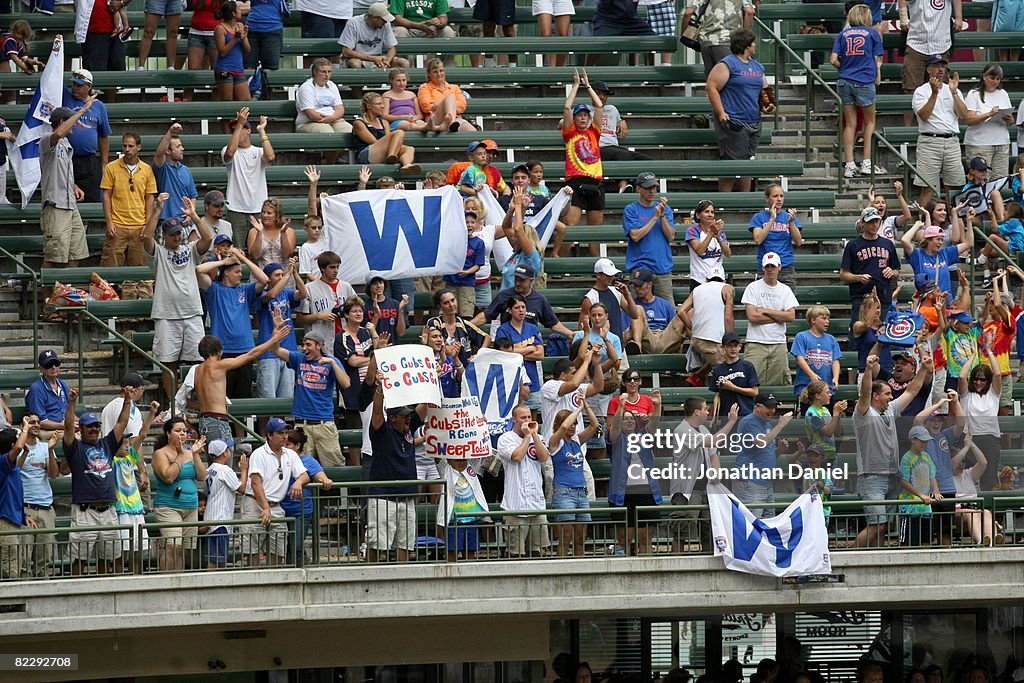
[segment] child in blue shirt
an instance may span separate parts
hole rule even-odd
[[[872,165],[870,153],[875,124],[876,87],[880,82],[880,69],[883,52],[881,34],[871,26],[876,23],[867,5],[854,5],[848,12],[848,26],[838,34],[830,56],[830,63],[839,70],[837,88],[843,108],[843,145],[845,164],[844,177],[853,179],[857,176],[886,173],[882,167]],[[854,144],[856,136],[858,108],[862,111],[864,122],[864,160],[859,168],[854,158]]]
[[[482,239],[472,234],[476,227],[477,213],[471,210],[465,210],[467,220],[467,229],[469,234],[467,244],[467,253],[464,268],[455,274],[443,276],[444,283],[455,290],[459,308],[459,315],[469,318],[474,315],[476,292],[476,280],[475,275],[483,266],[487,257],[487,249]]]
[[[797,334],[791,348],[791,354],[796,358],[796,375],[794,379],[794,396],[799,398],[804,390],[812,380],[819,379],[826,382],[834,391],[837,387],[840,370],[840,360],[842,353],[837,340],[827,332],[830,321],[830,311],[826,306],[816,305],[810,307],[805,315],[810,328]]]
[[[782,261],[778,280],[791,287],[796,286],[794,245],[799,246],[802,242],[801,225],[794,210],[783,209],[785,193],[780,184],[770,184],[765,191],[768,207],[764,210],[759,212],[752,217],[748,228],[758,246],[757,263],[761,264],[764,254],[771,252],[777,253]],[[762,275],[760,266],[757,274]]]

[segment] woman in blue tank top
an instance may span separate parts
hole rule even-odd
[[[155,493],[153,501],[157,522],[198,522],[198,492],[197,481],[206,481],[207,468],[201,455],[205,444],[205,437],[201,437],[188,448],[188,426],[180,415],[164,424],[163,433],[158,439],[152,459],[154,473]],[[160,531],[160,571],[180,571],[184,569],[184,551],[187,546],[191,550],[196,547],[197,526],[163,527]]]
[[[218,57],[214,66],[215,86],[221,101],[247,101],[251,99],[242,56],[250,51],[248,38],[248,27],[241,22],[241,11],[234,0],[228,0],[222,4],[217,16],[223,21],[216,26],[214,33]]]
[[[712,68],[706,86],[707,94],[715,115],[714,122],[720,149],[720,159],[747,160],[755,157],[761,132],[761,114],[771,114],[776,110],[766,83],[764,66],[753,58],[756,48],[756,36],[751,30],[742,29],[732,34],[730,44],[731,53]],[[751,178],[719,178],[719,192],[739,191],[750,192]],[[762,98],[762,91],[766,91],[766,97]]]

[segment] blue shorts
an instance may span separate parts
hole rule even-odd
[[[997,32],[1015,32],[1024,31],[1024,7],[1021,3],[1009,2],[997,2],[994,7],[991,30]]]
[[[367,147],[358,152],[356,156],[356,162],[359,164],[365,165],[370,163],[369,158],[370,151],[370,147],[368,145]]]
[[[398,129],[400,125],[404,122],[404,119],[400,119],[390,122],[390,130],[394,131]]]
[[[247,75],[244,72],[242,73],[214,70],[215,84],[230,83],[236,85],[246,83],[248,79]]]
[[[220,566],[226,565],[229,542],[230,539],[226,527],[221,526],[214,529],[209,532],[205,540],[208,550],[208,562]]]
[[[216,50],[215,36],[211,35],[202,35],[189,31],[187,42],[188,49]]]
[[[858,474],[857,480],[856,491],[863,501],[893,500],[897,497],[901,489],[897,475],[875,474]],[[874,525],[887,524],[895,511],[895,505],[886,506],[882,505],[865,505],[863,509],[868,525]]]
[[[590,506],[585,487],[571,487],[556,484],[553,489],[551,506],[555,509],[568,509],[589,510]],[[587,523],[592,521],[590,512],[580,512],[578,513],[567,513],[555,515],[551,521],[556,522],[572,522]]]
[[[876,87],[874,83],[856,83],[843,79],[839,79],[837,83],[837,88],[841,103],[845,106],[855,105],[861,107],[865,107],[874,105],[876,101]]]
[[[541,393],[538,386],[538,388],[530,393],[529,397],[525,400],[524,404],[532,410],[541,410]]]
[[[301,14],[301,38],[325,38],[337,39],[341,35],[347,23],[348,19],[341,19],[323,16],[304,10]]]
[[[474,523],[462,524],[447,527],[447,549],[450,551],[463,551],[476,552],[479,548],[479,524],[475,522]]]
[[[182,15],[183,10],[184,0],[146,0],[143,11],[147,14],[154,14],[164,16]]]

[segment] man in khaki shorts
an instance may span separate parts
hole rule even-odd
[[[687,381],[693,386],[705,386],[707,375],[713,367],[724,360],[724,351],[722,345],[722,338],[725,333],[734,329],[733,303],[735,294],[734,287],[726,283],[724,270],[719,266],[715,266],[709,273],[706,282],[696,287],[680,307],[679,314],[691,331],[691,347],[700,353],[703,359],[703,365],[695,372],[690,375]]]
[[[77,202],[84,198],[84,192],[74,183],[73,150],[67,138],[82,115],[86,113],[97,99],[91,95],[76,113],[65,107],[59,107],[53,110],[50,117],[53,133],[40,139],[39,145],[41,176],[42,213],[40,222],[44,238],[43,268],[59,266],[77,267],[80,260],[89,256],[85,233],[85,227],[78,209]]]

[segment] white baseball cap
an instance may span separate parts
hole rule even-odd
[[[774,252],[766,252],[762,258],[761,264],[763,268],[769,265],[773,265],[777,267],[781,268],[781,260],[778,254]]]
[[[611,277],[613,277],[621,272],[609,258],[599,258],[594,265],[594,273],[596,274],[601,273]]]

